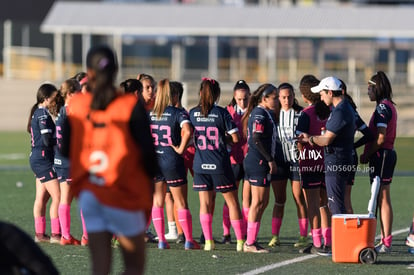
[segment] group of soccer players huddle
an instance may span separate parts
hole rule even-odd
[[[368,81],[368,95],[377,105],[368,127],[361,119],[343,81],[333,77],[319,81],[314,75],[306,75],[301,79],[299,88],[303,101],[308,104],[305,108],[301,107],[295,97],[294,87],[288,83],[282,83],[277,87],[269,83],[262,84],[252,92],[245,80],[235,82],[232,101],[225,107],[218,106],[221,90],[219,82],[215,79],[203,78],[198,91],[200,100],[197,106],[187,111],[180,105],[184,87],[180,82],[163,79],[156,83],[151,75],[141,74],[135,79],[128,79],[121,83],[118,93],[134,93],[147,109],[151,134],[159,168],[154,178],[151,218],[158,237],[158,249],[169,249],[165,231],[164,205],[168,206],[167,213],[175,213],[176,219],[168,217],[168,224],[175,224],[184,238],[185,250],[200,249],[199,243],[193,239],[193,222],[187,199],[187,171],[191,170],[193,182],[192,188],[199,194],[203,249],[208,251],[215,249],[212,228],[216,192],[222,193],[225,201],[223,208],[223,243],[231,243],[230,226],[236,235],[236,251],[268,253],[257,241],[263,213],[268,204],[272,186],[275,201],[272,214],[272,236],[268,247],[280,245],[279,233],[281,228],[286,197],[286,184],[290,180],[297,211],[300,236],[294,244],[301,252],[327,255],[331,254],[331,231],[330,220],[332,214],[352,213],[350,194],[358,161],[355,148],[365,144],[364,152],[360,159],[361,163],[370,163],[370,180],[377,176],[381,178],[379,202],[382,239],[376,251],[386,253],[391,251],[392,210],[389,191],[396,160],[394,145],[396,130],[396,110],[393,103],[391,86],[384,72],[378,72]],[[36,176],[36,197],[34,206],[35,238],[37,242],[58,242],[63,245],[88,245],[88,234],[84,225],[82,240],[75,239],[70,233],[70,205],[73,197],[70,191],[69,161],[59,153],[61,133],[71,95],[88,87],[86,74],[80,74],[63,82],[59,90],[51,84],[43,84],[38,90],[36,103],[32,108],[28,128],[32,138],[31,167]],[[334,144],[345,134],[352,134],[352,147],[346,147],[352,157],[336,164],[349,165],[350,169],[340,168],[335,172],[342,175],[340,182],[325,182],[326,169],[325,154],[332,154],[341,161],[341,144]],[[45,216],[47,199],[53,199],[50,207],[51,237],[45,234],[46,221]],[[332,197],[341,204],[332,213],[332,206],[327,200]],[[355,130],[362,131],[363,137],[354,144],[353,139]],[[242,208],[240,205],[238,191],[239,182],[243,182]],[[343,114],[350,111],[352,120],[333,112]],[[310,225],[312,242],[308,240],[308,229]],[[337,194],[330,195],[328,190],[339,190]],[[327,184],[339,185],[335,188],[327,188]],[[321,87],[323,81],[327,86]]]

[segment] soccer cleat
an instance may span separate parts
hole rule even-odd
[[[246,244],[248,243],[246,241],[243,246],[243,251],[249,253],[269,253],[269,251],[260,246],[257,242],[254,243],[250,245]]]
[[[244,241],[242,240],[237,240],[237,244],[236,249],[237,252],[241,252],[243,251]]]
[[[50,242],[50,237],[48,235],[40,233],[36,233],[34,239],[34,240],[36,243],[45,242]]]
[[[80,241],[76,239],[75,239],[71,234],[69,239],[67,239],[62,236],[60,240],[60,244],[64,246],[65,245],[80,245],[81,243]]]
[[[166,234],[165,235],[165,239],[168,240],[175,240],[179,237],[178,236],[176,232],[170,232]]]
[[[84,236],[82,236],[81,243],[82,246],[88,246],[88,239]]]
[[[299,241],[295,243],[294,246],[294,247],[299,248],[305,247],[308,246],[309,242],[307,237],[305,236],[300,236],[298,240]]]
[[[55,234],[51,233],[53,234],[50,236],[50,243],[60,243],[62,237],[61,234]]]
[[[414,247],[414,240],[412,236],[407,236],[406,241],[406,245],[410,247]]]
[[[382,243],[378,244],[375,248],[376,252],[379,253],[388,254],[386,253],[391,253],[392,248],[391,247],[390,245],[389,247]]]
[[[312,244],[308,244],[308,245],[300,249],[299,248],[299,253],[310,254],[311,252],[311,250],[313,246]]]
[[[158,244],[158,249],[170,249],[170,247],[168,243],[169,242],[160,241]]]
[[[231,235],[229,234],[230,235],[225,235],[222,237],[221,244],[231,244]]]
[[[280,246],[280,240],[278,235],[273,235],[273,236],[268,245],[269,247],[273,247]]]
[[[319,247],[312,246],[311,251],[310,250],[311,254],[313,254],[323,256],[330,256],[332,255],[330,247],[327,246]]]
[[[198,250],[200,249],[200,245],[194,240],[192,241],[186,241],[184,246],[185,248],[185,250]]]
[[[183,233],[182,234],[178,234],[178,236],[176,242],[177,244],[184,243],[185,243],[186,239],[185,241],[185,237]]]
[[[215,249],[215,245],[214,240],[205,240],[204,250],[206,251],[210,251]]]
[[[145,235],[145,242],[150,243],[155,243],[157,242],[156,237],[151,231],[152,230],[148,229],[147,230],[145,233],[146,237]]]

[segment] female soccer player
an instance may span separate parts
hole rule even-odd
[[[237,240],[237,251],[242,251],[243,247],[242,232],[242,218],[238,199],[237,188],[231,166],[227,145],[238,142],[238,131],[227,110],[216,105],[221,92],[219,83],[215,79],[203,78],[200,87],[200,101],[198,105],[190,110],[190,119],[194,129],[194,142],[196,149],[193,166],[194,174],[194,178],[193,189],[199,192],[200,206],[200,220],[205,240],[204,250],[213,250],[215,246],[213,239],[212,228],[212,223],[213,203],[215,192],[221,192],[229,208],[230,218]]]
[[[280,244],[279,234],[282,223],[286,198],[286,188],[288,179],[290,179],[291,183],[293,197],[296,205],[300,236],[298,242],[294,243],[294,247],[304,247],[308,245],[307,232],[308,234],[308,221],[304,196],[300,182],[299,167],[297,156],[296,133],[296,127],[302,108],[298,103],[295,97],[293,85],[287,83],[281,83],[278,88],[278,97],[280,105],[279,122],[277,127],[278,131],[278,141],[281,145],[280,151],[275,157],[278,169],[272,179],[271,183],[275,199],[275,203],[273,207],[272,220],[272,238],[268,245],[272,247]]]
[[[154,198],[152,212],[152,220],[158,236],[159,241],[158,246],[159,249],[168,249],[169,245],[165,239],[164,216],[164,201],[166,193],[166,183],[168,185],[178,210],[179,222],[183,229],[186,241],[185,246],[185,250],[194,249],[200,249],[199,245],[193,240],[192,233],[192,217],[188,208],[187,195],[187,179],[184,164],[184,160],[182,156],[191,137],[191,125],[189,120],[188,113],[173,106],[171,85],[168,79],[163,79],[158,84],[157,88],[158,92],[153,110],[150,114],[151,125],[150,126],[160,168],[160,173],[156,176]]]
[[[230,150],[230,157],[233,173],[236,181],[236,185],[239,187],[240,180],[243,181],[243,190],[242,194],[243,198],[242,202],[243,206],[242,208],[243,220],[243,236],[246,236],[248,211],[250,204],[250,186],[247,180],[244,180],[244,171],[243,162],[245,154],[247,151],[247,141],[244,135],[239,135],[239,142],[227,148]],[[238,129],[239,133],[243,132],[242,118],[247,108],[250,95],[250,88],[244,80],[238,80],[233,89],[233,97],[229,105],[226,107]],[[230,244],[231,240],[230,227],[231,226],[228,206],[224,203],[223,208],[223,233],[222,244]]]
[[[244,127],[247,131],[248,150],[244,161],[245,173],[251,187],[251,202],[248,216],[247,235],[247,239],[243,247],[244,252],[263,253],[268,253],[269,251],[261,247],[257,241],[257,237],[260,227],[260,222],[264,211],[267,206],[269,199],[270,175],[276,172],[276,164],[273,158],[275,151],[276,126],[270,113],[275,108],[278,103],[277,92],[277,88],[271,84],[262,84],[250,97],[248,108],[243,118]]]
[[[60,241],[61,245],[80,245],[78,244],[87,245],[88,243],[88,237],[83,217],[82,210],[81,215],[83,230],[83,235],[81,241],[77,240],[70,234],[71,218],[70,212],[73,196],[70,192],[70,185],[72,180],[69,174],[69,160],[60,153],[60,149],[62,141],[62,129],[67,117],[68,109],[68,105],[72,96],[81,91],[81,87],[79,83],[76,79],[68,79],[61,84],[60,93],[64,101],[64,106],[60,107],[59,113],[55,121],[56,125],[56,129],[57,147],[55,151],[54,166],[59,180],[61,193],[59,209],[59,217],[62,233],[62,237]]]
[[[27,129],[31,135],[31,143],[30,166],[36,177],[36,194],[33,209],[35,228],[35,242],[44,242],[59,243],[61,239],[60,228],[58,213],[60,198],[60,193],[59,184],[55,170],[53,166],[54,160],[54,147],[56,144],[56,127],[50,114],[48,108],[52,103],[58,92],[54,85],[45,83],[41,85],[37,92],[37,102],[32,106]],[[45,216],[47,203],[49,198],[53,198],[50,207],[51,233],[50,237],[45,234],[46,222]]]
[[[378,206],[380,214],[381,236],[381,241],[376,247],[377,253],[387,253],[391,252],[392,240],[392,234],[393,213],[390,194],[390,186],[397,158],[394,148],[394,144],[396,136],[397,118],[397,113],[394,102],[392,100],[392,90],[390,82],[388,78],[384,72],[378,71],[368,82],[368,95],[370,100],[376,102],[376,108],[370,120],[369,127],[375,137],[373,142],[366,143],[363,154],[359,157],[362,164],[369,163],[370,169],[370,179],[371,183],[376,176],[379,176],[381,183],[378,200]]]
[[[307,143],[302,144],[298,144],[300,151],[298,155],[302,187],[305,196],[307,208],[307,212],[312,234],[313,245],[309,246],[300,251],[328,256],[331,244],[331,231],[330,222],[331,216],[328,207],[328,202],[325,184],[324,165],[324,155],[323,148],[316,145],[312,146]],[[320,96],[311,92],[311,87],[318,85],[319,81],[314,75],[304,75],[300,82],[300,90],[303,100],[309,105],[301,112],[296,129],[296,135],[317,135],[321,134],[321,129],[325,127],[328,118],[330,114],[330,109],[325,103],[321,101]],[[321,245],[323,236],[325,246]]]
[[[71,174],[72,178],[71,190],[78,198],[87,226],[92,263],[92,274],[108,274],[111,269],[111,240],[114,233],[117,237],[122,251],[125,268],[124,274],[140,274],[144,273],[145,253],[144,233],[152,204],[153,185],[152,180],[158,170],[158,166],[149,126],[148,116],[142,103],[132,94],[124,94],[117,90],[114,85],[118,68],[114,52],[108,46],[97,46],[90,49],[87,55],[87,72],[91,93],[78,94],[71,98],[70,107],[71,111],[68,115],[68,121],[63,131],[62,153],[66,156],[70,155]]]
[[[139,97],[142,101],[143,102],[146,109],[148,111],[152,110],[154,106],[156,94],[156,90],[155,89],[157,84],[153,77],[147,74],[142,73],[137,76],[137,78],[142,84],[143,89],[138,93]]]

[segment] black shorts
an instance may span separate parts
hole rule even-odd
[[[292,181],[300,181],[299,164],[298,162],[285,162],[281,164],[277,164],[277,167],[276,174],[272,174],[271,178],[272,182],[274,180],[285,180],[289,179]]]
[[[308,189],[325,188],[325,174],[322,172],[319,172],[315,173],[303,173],[301,174],[301,178],[302,188],[304,189]]]
[[[244,171],[243,164],[232,164],[232,169],[235,179],[235,181],[239,182],[239,181],[244,179],[245,175]]]
[[[193,180],[193,191],[212,191],[224,193],[230,191],[237,190],[237,185],[236,187],[234,176],[232,172],[233,171],[229,171],[224,174],[203,174],[195,172]]]
[[[392,181],[394,171],[396,164],[397,158],[395,150],[384,149],[380,149],[375,153],[371,156],[369,163],[370,169],[370,179],[371,183],[376,176],[379,176],[381,179],[381,184],[385,185],[389,185]]]
[[[159,163],[160,167],[160,172],[156,175],[155,180],[155,182],[164,181],[167,183],[167,186],[177,187],[182,185],[187,184],[186,170],[182,161],[181,165],[172,165],[172,166],[165,163]]]

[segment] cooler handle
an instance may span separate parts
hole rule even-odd
[[[358,216],[356,219],[354,218],[347,220],[348,219],[344,218],[344,226],[345,224],[347,228],[358,228],[360,225],[360,220]]]

